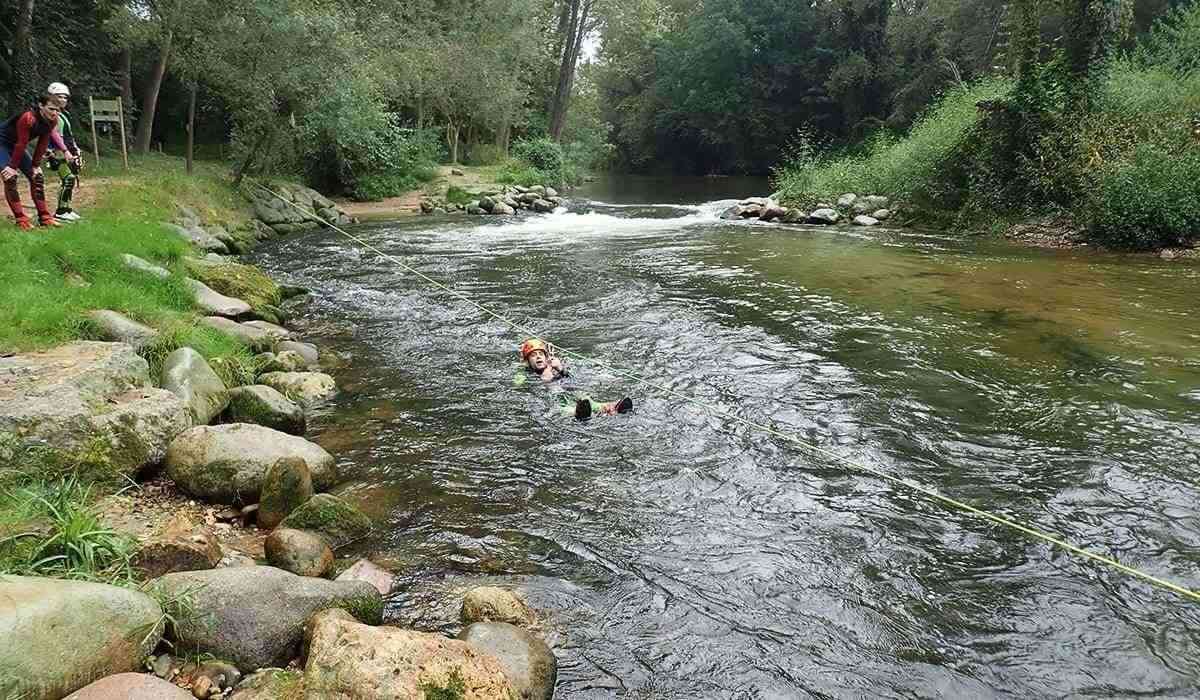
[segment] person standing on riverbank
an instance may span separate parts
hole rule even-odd
[[[563,361],[552,354],[552,348],[541,339],[528,339],[521,346],[519,351],[523,365],[514,378],[514,385],[523,386],[530,376],[538,376],[544,383],[551,384],[565,379],[570,376]],[[632,399],[627,397],[611,402],[597,402],[585,394],[576,394],[570,393],[560,387],[555,392],[561,410],[581,421],[589,420],[593,414],[608,415],[624,414],[633,409]]]
[[[66,109],[70,96],[69,88],[64,83],[54,82],[47,89],[47,93],[53,100],[60,111],[57,125],[51,139],[54,147],[48,159],[49,169],[59,175],[61,184],[54,218],[65,221],[78,221],[81,217],[72,209],[72,201],[74,190],[78,183],[80,172],[83,166],[83,156],[74,137],[69,116]]]
[[[56,227],[60,224],[49,210],[45,200],[44,177],[40,164],[47,150],[58,119],[59,109],[49,96],[43,96],[37,105],[12,117],[0,126],[0,163],[6,164],[0,172],[7,202],[19,228],[30,231],[33,227],[22,206],[17,185],[17,176],[23,173],[30,182],[31,195],[41,226]],[[35,144],[32,157],[25,151],[32,140]]]

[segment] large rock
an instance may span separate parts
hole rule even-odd
[[[167,472],[176,483],[193,496],[212,502],[231,504],[237,502],[258,502],[266,472],[280,459],[295,457],[304,460],[312,475],[314,489],[328,489],[336,480],[336,468],[334,458],[321,447],[304,439],[257,425],[231,424],[227,425],[195,427],[176,438],[169,447],[166,459]]]
[[[130,589],[89,582],[15,576],[0,577],[0,697],[30,700],[56,700],[105,676],[136,670],[161,639],[162,610],[151,597]]]
[[[787,209],[774,202],[769,202],[763,207],[759,218],[762,221],[767,222],[780,219],[788,213]]]
[[[305,356],[290,350],[285,350],[277,353],[265,353],[257,359],[262,359],[262,373],[285,372],[299,372],[308,371],[309,363]]]
[[[123,254],[121,258],[126,267],[141,272],[163,279],[170,278],[170,272],[164,268],[155,265],[137,256],[129,254]]]
[[[260,330],[266,333],[277,342],[288,340],[292,338],[292,333],[287,329],[277,324],[261,320],[252,320],[244,323],[243,325]]]
[[[177,224],[164,224],[168,229],[184,240],[198,248],[207,252],[214,252],[225,255],[229,252],[224,243],[209,234],[197,225],[182,226]]]
[[[506,202],[496,202],[490,212],[493,215],[499,215],[510,216],[515,214],[515,208]]]
[[[292,457],[279,460],[269,468],[264,478],[260,499],[258,515],[258,526],[263,529],[271,529],[277,527],[288,515],[311,499],[314,495],[311,472],[304,460]]]
[[[808,222],[816,224],[835,224],[840,220],[840,216],[837,211],[831,208],[819,208],[810,213],[808,217]]]
[[[884,208],[873,211],[870,215],[874,218],[881,221],[886,220],[891,217],[891,210]]]
[[[274,666],[284,666],[298,654],[305,624],[315,611],[332,607],[344,607],[352,611],[366,611],[375,616],[383,605],[378,592],[368,584],[359,582],[337,582],[295,575],[277,568],[264,566],[242,566],[201,571],[168,574],[153,582],[167,596],[189,595],[192,613],[177,621],[169,633],[179,653],[210,653],[237,666],[243,672]]]
[[[805,222],[808,217],[808,213],[798,208],[792,208],[788,209],[786,214],[782,217],[781,221],[788,224],[801,223]]]
[[[854,225],[867,227],[879,225],[879,221],[872,217],[861,214],[854,217],[852,221],[853,226]]]
[[[163,388],[173,393],[185,403],[195,425],[206,425],[223,412],[229,403],[229,392],[221,378],[214,372],[202,355],[188,347],[182,347],[171,353],[164,361],[162,383]]]
[[[181,514],[174,517],[155,533],[141,543],[131,562],[132,568],[142,574],[143,578],[150,579],[174,572],[214,569],[222,559],[222,547],[212,531],[206,527],[195,524],[188,516]]]
[[[260,376],[258,381],[277,390],[306,409],[317,406],[335,396],[337,392],[337,388],[335,380],[327,374],[315,372],[272,372]]]
[[[323,615],[315,621],[304,677],[306,692],[312,698],[342,698],[346,700],[424,700],[430,697],[460,698],[464,700],[514,700],[518,697],[499,661],[464,642],[436,635],[388,627],[372,627],[352,622],[336,615]]]
[[[394,584],[395,578],[393,574],[367,559],[360,559],[336,577],[337,581],[364,581],[369,583],[384,596],[389,595]]]
[[[308,532],[281,527],[272,531],[265,541],[264,546],[266,557],[269,564],[300,576],[317,577],[324,576],[332,567],[334,559],[332,550],[322,537]]]
[[[530,626],[534,621],[533,612],[519,595],[509,590],[492,586],[480,586],[468,590],[464,596],[460,612],[460,619],[465,624],[491,621],[508,623],[523,626]]]
[[[264,306],[278,306],[282,300],[280,287],[268,276],[257,267],[224,261],[219,262],[200,259],[186,259],[186,266],[189,273],[194,277],[219,293],[243,300],[256,310]]]
[[[280,525],[294,529],[307,530],[318,533],[324,537],[334,549],[338,548],[363,537],[369,533],[372,527],[372,523],[369,517],[353,506],[332,494],[321,493],[314,496],[286,517]]]
[[[271,387],[262,384],[235,388],[230,392],[228,406],[223,417],[226,422],[235,423],[252,423],[301,437],[306,431],[306,417],[302,408]]]
[[[251,350],[262,351],[270,350],[276,340],[268,333],[260,329],[249,326],[230,319],[217,316],[207,316],[200,319],[202,324],[231,336],[247,345]]]
[[[166,681],[151,675],[140,673],[120,673],[99,680],[67,696],[64,700],[193,700],[192,694]]]
[[[305,360],[309,367],[315,367],[319,362],[319,351],[316,345],[308,343],[290,340],[279,342],[275,347],[275,353],[291,352],[295,352],[301,355]]]
[[[856,210],[860,205],[863,211],[855,213],[869,213],[881,209],[888,208],[890,201],[888,197],[876,195],[872,195],[861,198],[856,204]]]
[[[232,318],[236,318],[250,314],[252,309],[248,303],[242,300],[222,295],[201,282],[187,277],[185,282],[193,294],[197,307],[207,314]]]
[[[101,340],[125,343],[139,349],[154,341],[158,336],[158,331],[150,327],[137,322],[118,312],[110,310],[95,310],[87,313],[87,317],[93,330]]]
[[[531,205],[533,211],[541,213],[552,213],[556,207],[554,203],[544,199],[536,199]]]
[[[557,660],[550,648],[542,641],[525,630],[510,624],[497,622],[483,622],[470,625],[459,635],[460,639],[499,660],[509,681],[522,700],[551,700],[554,694],[557,672]]]
[[[840,209],[848,209],[854,205],[858,199],[857,195],[853,193],[846,193],[839,197],[836,202],[836,206]]]
[[[130,475],[161,461],[171,440],[192,425],[185,405],[169,392],[150,388],[148,364],[128,344],[81,341],[42,352],[0,358],[0,434],[12,435],[18,448],[36,449],[49,444],[61,455],[88,454],[92,464],[98,456],[116,473]],[[13,455],[0,454],[0,465],[23,451],[19,450]]]

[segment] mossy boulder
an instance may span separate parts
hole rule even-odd
[[[233,423],[252,423],[301,437],[306,431],[306,417],[302,408],[271,387],[263,385],[253,385],[233,389],[230,393],[228,406],[224,414],[224,420]]]
[[[217,262],[192,258],[186,260],[186,269],[190,275],[222,294],[246,301],[254,310],[266,306],[278,307],[282,300],[280,288],[275,282],[257,267],[229,262]]]
[[[329,546],[321,536],[303,531],[286,528],[277,528],[265,539],[264,548],[268,563],[272,565],[300,576],[319,577],[324,576],[333,566],[333,553]]]
[[[162,609],[150,596],[129,589],[95,583],[31,577],[0,576],[0,698],[19,697],[28,700],[59,699],[98,678],[139,669],[146,655],[152,651],[162,637]],[[375,592],[368,584],[360,584],[367,590]]]
[[[314,489],[329,488],[337,479],[335,459],[320,446],[301,438],[260,426],[247,424],[231,424],[215,426],[200,426],[187,431],[173,441],[167,451],[166,464],[167,473],[179,486],[193,496],[215,503],[253,503],[258,502],[267,471],[282,458],[298,458],[303,460],[311,471]],[[315,529],[300,525],[299,529]]]
[[[317,494],[286,517],[280,526],[296,529],[313,531],[322,535],[335,549],[365,536],[372,530],[372,523],[369,517],[359,509],[332,494]]]
[[[269,468],[264,478],[258,514],[258,524],[260,528],[271,529],[276,527],[297,508],[309,501],[314,495],[311,473],[305,461],[297,458],[285,458],[279,460]]]

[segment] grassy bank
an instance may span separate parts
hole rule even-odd
[[[85,312],[95,309],[112,309],[162,331],[160,341],[146,351],[149,360],[160,359],[176,347],[189,345],[210,358],[225,356],[245,360],[245,350],[225,335],[197,326],[192,297],[184,285],[183,258],[188,249],[186,243],[161,224],[175,217],[181,205],[194,209],[206,223],[236,226],[246,221],[243,203],[228,182],[226,168],[198,162],[195,175],[187,176],[181,159],[158,155],[132,159],[130,171],[121,170],[110,157],[105,160],[104,167],[87,170],[76,203],[84,220],[55,229],[42,228],[24,233],[7,221],[0,225],[0,243],[6,254],[0,260],[0,352],[17,352],[41,349],[91,336]],[[172,277],[164,280],[127,268],[120,258],[127,252],[169,269]]]
[[[1187,245],[1200,237],[1200,137],[1193,132],[1193,119],[1200,118],[1200,62],[1194,54],[1200,42],[1200,3],[1171,14],[1138,49],[1111,61],[1103,78],[1090,86],[1090,109],[1082,112],[1070,109],[1061,86],[1048,76],[1030,93],[1021,95],[1012,81],[994,78],[952,89],[902,136],[880,135],[850,152],[829,155],[801,142],[792,157],[775,175],[783,201],[804,208],[847,192],[888,195],[906,204],[906,215],[919,224],[998,230],[1026,218],[1052,216],[1069,220],[1090,242],[1112,248],[1138,250]]]
[[[183,159],[154,155],[131,159],[131,170],[121,169],[114,158],[106,158],[102,168],[88,168],[75,202],[84,220],[58,228],[21,232],[8,219],[0,224],[0,243],[6,254],[0,258],[0,353],[34,351],[93,336],[85,314],[94,309],[113,309],[161,331],[158,341],[140,351],[155,372],[165,356],[178,347],[189,346],[206,356],[228,384],[235,385],[253,359],[249,351],[234,339],[197,324],[198,315],[185,284],[184,259],[189,246],[162,224],[176,216],[180,206],[191,207],[206,223],[236,226],[246,221],[244,202],[228,182],[226,167],[198,162],[194,176],[185,175]],[[105,451],[63,454],[48,447],[34,451],[22,450],[0,438],[0,573],[33,574],[123,582],[133,581],[129,568],[131,541],[101,527],[93,506],[97,499],[131,485],[105,468]],[[126,267],[120,257],[127,252],[169,269],[172,276],[164,280]]]

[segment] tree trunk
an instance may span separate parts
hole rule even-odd
[[[143,154],[149,153],[158,96],[166,71],[174,34],[169,30],[160,49],[160,55],[153,74],[144,95],[134,148],[135,152]]]
[[[33,48],[32,35],[32,23],[35,0],[20,0],[14,32],[11,63],[15,83],[17,87],[16,103],[10,106],[10,111],[14,111],[35,98],[41,89]]]
[[[505,116],[496,132],[496,139],[495,144],[505,158],[508,158],[510,131],[509,118]]]
[[[549,134],[553,140],[559,141],[565,124],[576,67],[583,40],[587,32],[592,0],[571,0],[571,11],[567,26],[567,32],[562,53],[557,86],[552,105]]]
[[[122,101],[127,119],[131,117],[135,108],[133,91],[132,86],[132,49],[126,46],[121,52],[119,74]]]
[[[188,112],[186,134],[187,134],[186,149],[186,171],[189,176],[193,173],[194,139],[195,123],[195,113],[197,93],[197,86],[194,82],[190,87],[189,94]]]
[[[233,183],[234,187],[238,187],[264,145],[272,132],[271,126],[268,124],[264,129],[262,133],[256,141],[250,152],[236,171]]]
[[[451,165],[458,165],[458,151],[460,127],[455,124],[452,121],[447,124],[447,144],[450,150],[450,157]]]

